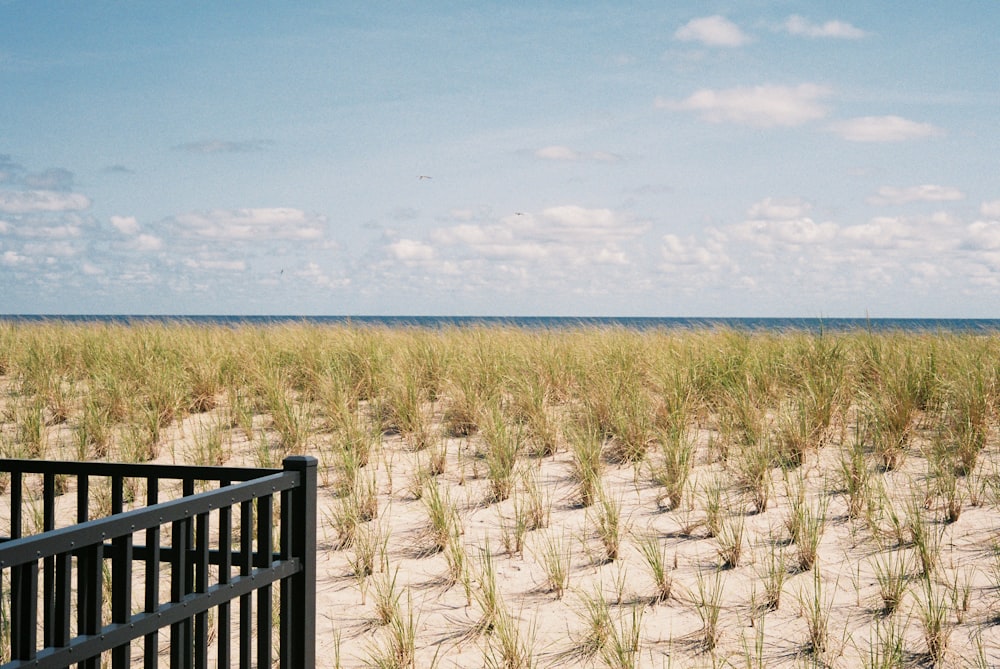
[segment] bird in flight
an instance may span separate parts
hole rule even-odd
[[[423,175],[418,175],[418,180],[431,179],[433,178],[431,176]]]

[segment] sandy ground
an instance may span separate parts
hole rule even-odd
[[[639,624],[639,645],[634,661],[640,667],[718,667],[874,666],[870,649],[877,629],[885,624],[873,562],[892,549],[909,558],[907,589],[894,619],[902,629],[905,665],[928,663],[921,619],[923,597],[914,547],[881,548],[868,527],[847,517],[845,496],[838,492],[840,452],[851,426],[830,431],[828,443],[801,467],[811,502],[821,496],[829,502],[818,560],[821,614],[828,616],[827,644],[821,654],[810,649],[807,611],[814,605],[815,572],[789,570],[778,609],[762,609],[764,576],[771,554],[783,549],[792,561],[795,551],[785,527],[791,504],[781,470],[773,470],[773,495],[766,512],[756,514],[708,445],[715,435],[706,428],[696,431],[697,457],[687,497],[679,509],[665,510],[647,464],[606,464],[602,480],[607,495],[621,505],[621,549],[616,559],[607,561],[596,531],[597,510],[578,505],[569,451],[564,447],[551,457],[520,456],[519,471],[537,480],[547,503],[547,526],[527,532],[523,552],[504,550],[504,525],[509,526],[522,495],[491,504],[478,437],[440,439],[447,455],[443,472],[437,476],[439,488],[457,509],[475,595],[487,551],[491,557],[504,607],[517,620],[521,638],[537,666],[618,666],[599,652],[586,655],[588,605],[603,597],[617,633]],[[392,575],[402,608],[413,612],[416,630],[414,667],[484,667],[491,648],[498,648],[497,634],[476,632],[483,611],[460,583],[450,581],[445,554],[433,551],[425,496],[416,498],[415,474],[430,461],[431,450],[415,450],[401,435],[384,435],[361,474],[377,491],[377,518],[365,524],[386,538],[381,570],[360,581],[351,571],[354,547],[339,547],[334,519],[340,504],[330,457],[332,435],[313,435],[308,452],[320,458],[317,646],[320,666],[367,666],[380,648],[387,648],[389,629],[378,623],[376,585]],[[941,532],[940,568],[932,582],[947,602],[948,649],[942,666],[1000,666],[1000,561],[992,548],[1000,539],[1000,512],[997,505],[997,439],[993,434],[956,523],[933,522],[929,526]],[[719,539],[707,535],[704,490],[712,480],[724,480],[724,523],[744,522],[743,554],[737,567],[720,569]],[[222,408],[185,419],[165,430],[158,462],[190,462],[199,433],[222,415]],[[917,433],[901,470],[875,474],[898,500],[921,487],[926,469]],[[668,560],[673,586],[667,601],[652,601],[655,590],[649,568],[637,548],[639,536],[655,536]],[[546,541],[560,542],[569,556],[568,587],[561,597],[549,590],[542,558]],[[700,592],[717,585],[721,590],[717,646],[706,648]],[[226,431],[227,464],[253,464],[253,446],[240,430]],[[49,458],[71,457],[69,427],[49,428]],[[0,531],[7,531],[10,509],[0,508]],[[937,500],[928,500],[927,517],[940,515]],[[266,430],[267,417],[257,416],[255,427]],[[76,496],[68,494],[60,504],[73,504]]]

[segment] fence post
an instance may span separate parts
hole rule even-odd
[[[300,473],[300,482],[291,495],[293,519],[291,523],[291,556],[299,559],[301,568],[291,579],[290,590],[291,597],[290,606],[282,607],[292,615],[290,621],[282,617],[281,626],[290,625],[281,636],[283,640],[289,640],[288,649],[281,648],[282,669],[314,669],[316,665],[315,643],[316,581],[316,541],[317,519],[316,503],[318,459],[308,456],[289,456],[282,461],[285,471],[296,471]]]

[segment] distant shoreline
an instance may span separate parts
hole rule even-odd
[[[971,332],[985,332],[1000,331],[1000,319],[914,318],[828,318],[746,317],[584,317],[562,316],[394,316],[360,315],[305,316],[293,315],[221,315],[39,314],[0,314],[0,323],[30,323],[53,322],[126,324],[137,323],[187,323],[203,325],[277,325],[295,323],[322,325],[360,325],[364,326],[437,328],[458,327],[512,327],[528,329],[570,329],[583,327],[622,328],[637,330],[718,328],[753,331],[782,331],[835,332],[869,330],[878,332],[895,331],[918,332],[922,331]]]

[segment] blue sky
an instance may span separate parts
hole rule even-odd
[[[67,2],[0,0],[0,313],[532,315],[997,317],[1000,300],[1000,2],[837,3],[780,1],[611,3],[607,2],[437,2],[349,3]]]

